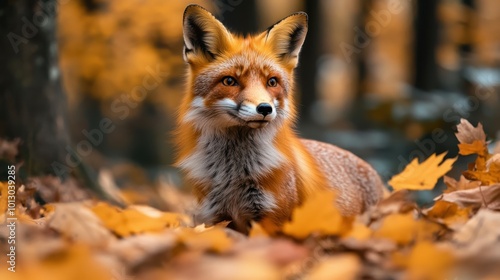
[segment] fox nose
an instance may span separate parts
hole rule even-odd
[[[272,106],[268,103],[260,103],[256,108],[256,110],[257,112],[265,117],[266,116],[269,114],[271,114],[273,110]]]

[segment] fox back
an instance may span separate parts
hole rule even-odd
[[[248,232],[252,220],[260,222],[268,232],[278,231],[283,223],[289,219],[293,208],[301,203],[315,189],[327,187],[337,190],[339,208],[346,216],[362,212],[368,206],[377,202],[381,198],[383,186],[376,172],[366,163],[352,154],[334,146],[314,141],[299,139],[293,130],[296,112],[293,90],[294,86],[293,72],[307,32],[307,15],[301,12],[291,15],[275,24],[262,33],[252,36],[242,37],[231,33],[211,14],[200,6],[191,5],[186,8],[183,21],[184,35],[184,58],[188,65],[187,91],[179,111],[176,133],[177,158],[176,165],[183,171],[186,183],[193,187],[199,202],[199,208],[195,217],[196,222],[210,225],[225,220],[231,221],[230,226],[243,233]]]

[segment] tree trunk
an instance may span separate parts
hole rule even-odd
[[[0,86],[2,90],[0,94],[1,113],[0,136],[8,138],[18,138],[22,139],[21,158],[24,162],[24,170],[30,175],[55,172],[51,167],[54,162],[64,163],[67,154],[66,147],[70,147],[66,126],[66,99],[61,89],[58,65],[56,35],[56,0],[41,1],[17,0],[7,0],[0,3],[0,25],[2,37],[0,48],[3,60],[0,70]]]

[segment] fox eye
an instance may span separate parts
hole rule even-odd
[[[227,76],[222,79],[222,84],[225,86],[236,86],[237,84],[236,79],[230,76]]]
[[[277,78],[275,77],[273,77],[269,79],[267,83],[268,86],[271,87],[276,87],[278,84]]]

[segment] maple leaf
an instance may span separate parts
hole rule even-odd
[[[417,158],[413,159],[400,174],[393,176],[389,182],[390,185],[396,190],[406,189],[411,190],[429,190],[434,188],[438,180],[449,171],[451,170],[453,164],[457,158],[451,158],[443,161],[446,152],[439,155],[433,154],[423,162],[419,164]]]
[[[295,208],[292,215],[292,220],[284,225],[283,230],[284,233],[299,239],[303,239],[314,233],[317,233],[321,235],[338,235],[346,232],[350,229],[353,219],[342,216],[335,205],[335,192],[325,189],[323,190],[319,190],[311,194],[300,207]]]
[[[476,188],[480,186],[482,182],[469,180],[462,175],[458,181],[453,178],[446,176],[444,176],[444,182],[448,188],[444,190],[444,193],[448,193],[459,190],[463,190]]]
[[[469,122],[465,119],[462,118],[457,126],[457,133],[455,133],[456,136],[460,143],[465,144],[473,144],[474,141],[478,141],[482,142],[486,144],[486,135],[484,132],[483,127],[481,123],[478,123],[477,127],[475,127]]]

